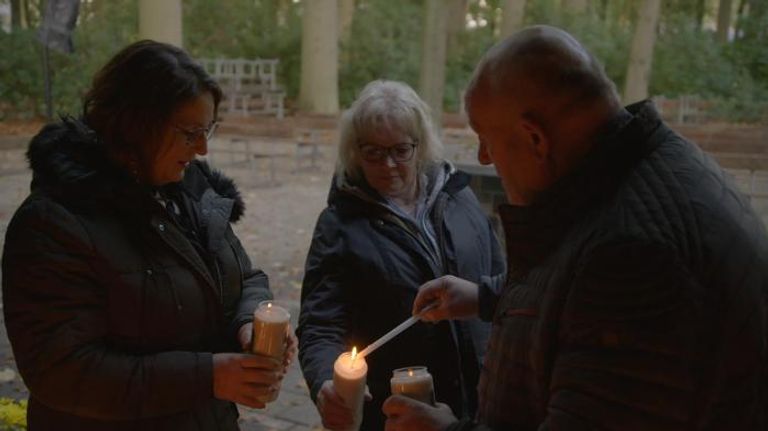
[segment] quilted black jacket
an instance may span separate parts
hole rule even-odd
[[[480,388],[479,425],[465,421],[452,428],[486,430],[599,430],[644,431],[687,430],[765,430],[768,355],[766,332],[768,285],[768,241],[763,223],[721,169],[697,148],[662,124],[650,101],[627,107],[633,118],[612,137],[605,139],[582,166],[558,183],[530,208],[502,206],[510,273],[500,298],[481,290],[486,317],[493,319],[493,328]]]

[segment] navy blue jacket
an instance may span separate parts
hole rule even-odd
[[[339,354],[355,345],[361,349],[409,317],[418,287],[425,282],[445,274],[451,274],[479,283],[481,276],[504,273],[504,260],[490,223],[468,185],[469,175],[459,172],[451,176],[440,193],[430,215],[442,254],[439,262],[429,251],[423,235],[383,206],[334,188],[329,195],[329,204],[319,217],[306,263],[301,312],[297,332],[300,344],[299,355],[303,372],[314,400],[323,382],[332,378],[333,363]],[[476,407],[476,389],[480,361],[486,345],[489,325],[476,321],[430,324],[419,322],[368,357],[368,384],[374,399],[366,404],[362,429],[369,430],[383,429],[384,418],[380,407],[390,393],[389,380],[393,369],[416,365],[426,365],[434,377],[437,401],[448,403],[458,416],[474,414]]]

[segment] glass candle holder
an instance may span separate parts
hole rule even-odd
[[[397,369],[393,371],[393,375],[390,381],[391,389],[392,394],[398,394],[435,406],[435,400],[434,385],[432,377],[425,366],[415,366]]]

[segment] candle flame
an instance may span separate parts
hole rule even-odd
[[[273,304],[272,303],[268,303],[267,306],[268,310],[270,307],[271,309]]]
[[[408,371],[409,376],[413,377],[411,376],[413,376],[413,371],[414,370],[410,369]]]
[[[357,355],[357,351],[356,346],[353,346],[353,348],[351,354],[351,361],[350,366],[353,370],[355,367],[355,362]]]

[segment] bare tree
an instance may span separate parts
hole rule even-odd
[[[632,103],[648,97],[649,78],[651,67],[660,7],[660,0],[644,0],[641,7],[633,39],[625,85],[624,98],[625,103]]]
[[[301,66],[301,74],[299,104],[302,109],[311,113],[335,115],[339,112],[338,89],[338,35],[339,29],[338,20],[339,12],[337,0],[311,0],[303,3]]]
[[[502,4],[502,19],[500,33],[501,39],[505,38],[521,28],[525,17],[526,0],[504,0]]]
[[[447,34],[448,8],[443,7],[443,0],[425,0],[424,25],[422,35],[422,46],[419,88],[420,95],[430,107],[437,127],[440,128],[442,123],[442,110],[444,93]]]
[[[718,9],[717,32],[717,40],[721,43],[728,43],[728,38],[731,20],[732,6],[732,0],[720,0]]]

